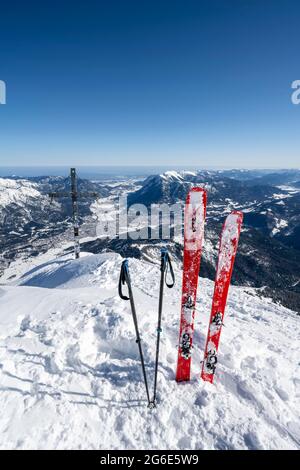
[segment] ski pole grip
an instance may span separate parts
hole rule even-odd
[[[168,249],[163,248],[161,252],[161,271],[164,272],[165,270],[165,283],[168,288],[172,288],[174,286],[175,282],[175,278],[174,271],[172,266],[171,259],[167,250]],[[167,282],[167,278],[168,270],[170,270],[170,274],[173,282],[169,283]]]
[[[169,256],[168,254],[167,265],[165,281],[166,285],[168,288],[172,288],[174,286],[175,282],[175,278],[174,271],[172,265],[171,260]],[[167,282],[167,280],[168,266],[170,270],[171,279],[172,277],[172,282],[170,283]]]
[[[127,283],[128,285],[128,260],[124,260],[122,263],[121,268],[118,287],[118,292],[121,299],[126,300],[130,300],[129,297],[128,297],[123,294],[122,287],[124,285]]]

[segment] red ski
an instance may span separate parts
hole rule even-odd
[[[227,216],[223,226],[220,240],[218,264],[217,269],[210,321],[209,326],[201,375],[202,379],[206,381],[213,382],[217,361],[217,355],[227,298],[235,258],[237,250],[239,237],[243,218],[242,212],[234,211]]]
[[[176,377],[176,381],[186,381],[190,380],[191,356],[195,309],[197,289],[203,240],[204,236],[204,227],[206,211],[206,191],[198,186],[190,190],[187,196],[186,200],[184,222],[184,247],[183,270],[182,296],[178,357]]]

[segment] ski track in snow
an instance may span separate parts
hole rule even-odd
[[[9,285],[0,285],[0,403],[2,412],[0,419],[0,448],[17,449],[212,449],[300,449],[299,400],[299,317],[294,313],[265,299],[260,299],[251,294],[251,289],[231,287],[224,322],[214,385],[200,379],[201,365],[211,306],[213,282],[199,278],[191,382],[177,384],[175,380],[181,296],[181,273],[176,266],[176,286],[172,289],[165,289],[162,338],[158,382],[158,407],[151,411],[146,406],[145,393],[129,303],[118,298],[117,291],[118,276],[122,258],[118,255],[110,253],[102,255],[85,254],[80,260],[72,260],[67,256],[47,262],[43,256],[43,264],[34,268]],[[146,363],[152,391],[159,284],[159,266],[130,258],[129,264]]]

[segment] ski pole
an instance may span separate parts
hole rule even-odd
[[[154,386],[153,399],[151,403],[152,407],[156,406],[157,379],[158,371],[159,352],[160,344],[160,335],[162,331],[161,325],[162,319],[163,296],[164,290],[164,283],[169,288],[173,287],[175,282],[175,278],[173,269],[170,257],[166,248],[161,249],[161,271],[160,286],[159,299],[158,316],[157,333],[156,352],[156,356],[154,378]],[[168,269],[170,270],[170,274],[172,279],[172,283],[168,283],[167,280]]]
[[[131,308],[132,314],[136,335],[136,342],[138,345],[141,363],[148,402],[148,406],[152,409],[150,398],[148,385],[145,367],[143,353],[141,343],[136,312],[132,290],[130,277],[129,272],[128,260],[127,259],[122,262],[120,274],[119,283],[119,295],[121,299],[130,301]],[[127,285],[129,297],[125,296],[122,291],[122,285],[126,284]]]

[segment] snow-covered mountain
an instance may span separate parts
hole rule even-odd
[[[129,204],[142,203],[147,205],[167,203],[172,204],[179,200],[184,201],[189,188],[193,186],[201,186],[206,188],[208,196],[207,220],[202,275],[213,278],[214,266],[216,255],[213,247],[217,246],[218,238],[224,218],[231,210],[238,209],[244,211],[244,226],[236,266],[236,276],[232,282],[260,288],[262,294],[266,293],[290,308],[300,311],[300,235],[300,189],[292,185],[299,179],[300,170],[279,171],[275,173],[246,172],[234,170],[232,171],[214,171],[176,172],[172,171],[148,177],[143,183],[141,188],[129,194]]]
[[[53,242],[55,237],[60,235],[70,228],[71,205],[70,198],[62,198],[58,201],[49,199],[49,192],[63,191],[70,191],[70,179],[61,177],[35,177],[27,179],[15,177],[14,179],[8,178],[0,178],[0,242],[1,246],[0,267],[0,274],[10,262],[18,257],[35,256],[39,253],[47,251]],[[104,189],[86,180],[79,180],[79,189],[83,191],[98,191],[100,195],[106,194]],[[90,206],[93,200],[83,200],[79,202],[81,218],[91,215]]]
[[[0,225],[2,230],[6,230],[7,233],[10,228],[15,234],[18,231],[24,231],[26,225],[34,220],[34,215],[38,209],[42,214],[49,206],[49,199],[46,194],[43,194],[39,184],[23,179],[16,180],[10,179],[0,178]]]
[[[175,368],[177,351],[181,286],[180,264],[175,266],[176,286],[165,293],[162,340],[158,384],[158,407],[152,411],[147,408],[131,314],[128,303],[121,300],[117,294],[118,275],[122,258],[116,254],[93,255],[87,253],[77,261],[67,256],[48,260],[46,254],[25,267],[18,261],[19,278],[0,287],[0,406],[0,447],[14,449],[60,449],[64,448],[107,449],[300,449],[299,407],[298,403],[300,380],[298,364],[299,318],[296,314],[265,299],[256,298],[254,290],[231,286],[221,341],[218,367],[214,386],[199,379],[210,311],[213,283],[201,277],[199,284],[191,383],[175,383]],[[152,383],[160,271],[158,265],[131,258],[130,269],[148,373]]]
[[[41,194],[38,189],[38,185],[27,180],[16,180],[0,178],[0,206],[2,210],[11,204],[26,204],[29,200],[33,199],[35,200],[41,197]]]
[[[237,173],[233,172],[234,178],[230,172],[200,171],[193,172],[187,171],[178,172],[170,171],[160,175],[149,176],[143,183],[141,188],[129,195],[129,204],[142,203],[148,205],[168,202],[172,204],[180,200],[184,201],[188,190],[193,185],[205,187],[208,193],[208,217],[216,219],[234,209],[243,210],[245,214],[245,221],[249,226],[260,229],[265,235],[273,237],[288,246],[300,249],[299,233],[300,221],[300,192],[295,181],[299,177],[300,172],[285,172],[262,176],[246,180],[237,178]]]
[[[206,171],[168,171],[159,175],[154,175],[137,182],[135,177],[97,182],[79,179],[79,190],[84,192],[91,191],[100,193],[99,201],[81,199],[79,205],[81,238],[88,237],[89,242],[83,243],[83,249],[98,254],[110,249],[125,256],[148,259],[159,250],[161,240],[105,240],[97,238],[96,227],[98,210],[112,210],[118,196],[128,194],[128,204],[143,203],[149,207],[152,203],[172,203],[184,200],[188,190],[192,185],[205,186],[208,192],[208,204],[204,254],[200,274],[210,279],[214,278],[219,233],[225,217],[231,209],[241,209],[244,213],[244,225],[233,280],[233,284],[256,287],[260,295],[270,296],[287,307],[300,312],[300,209],[300,191],[297,186],[300,176],[300,170],[293,170],[272,172],[253,170]],[[17,177],[13,179],[0,179],[0,240],[1,247],[0,273],[16,258],[30,258],[48,250],[52,246],[60,247],[67,240],[72,241],[70,198],[65,198],[51,203],[48,197],[49,192],[70,190],[70,178],[42,176],[30,178],[26,180]],[[169,243],[169,248],[175,258],[181,260],[182,246],[175,240]]]

